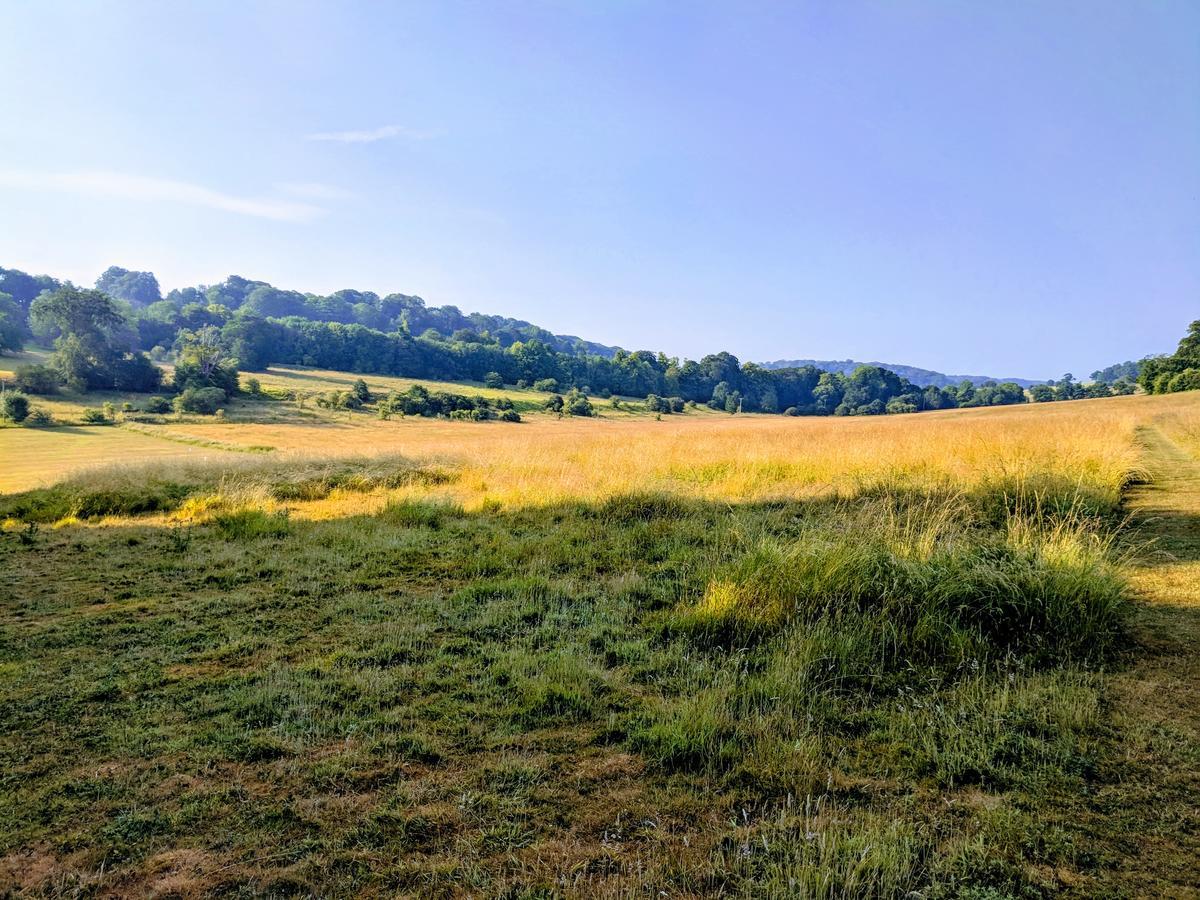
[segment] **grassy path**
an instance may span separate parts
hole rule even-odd
[[[1200,897],[1200,463],[1152,425],[1140,433],[1151,481],[1132,489],[1127,503],[1140,539],[1151,542],[1132,566],[1132,584],[1141,601],[1135,629],[1142,653],[1136,664],[1114,676],[1112,683],[1113,718],[1121,751],[1107,783],[1091,800],[1087,823],[1102,849],[1121,861],[1112,872],[1114,894],[1149,897]]]

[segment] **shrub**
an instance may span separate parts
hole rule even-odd
[[[513,407],[511,401],[505,398],[495,404],[481,396],[470,397],[446,392],[431,393],[422,385],[414,385],[402,393],[393,391],[380,403],[379,414],[382,419],[394,413],[431,417],[440,416],[458,419],[472,419],[483,420],[496,417],[493,410]]]
[[[245,383],[245,392],[253,396],[257,396],[261,394],[261,383],[256,377],[248,377]]]
[[[56,393],[61,384],[61,379],[57,372],[48,366],[38,365],[28,365],[17,368],[12,381],[13,387],[17,390],[27,394],[40,395],[48,395]]]
[[[207,387],[201,388],[189,387],[174,398],[173,404],[176,411],[182,413],[214,414],[226,401],[226,394],[223,389],[216,387]]]
[[[499,417],[501,421],[513,423],[519,423],[521,420],[521,416],[513,409],[507,409],[502,412]]]
[[[357,408],[364,404],[372,402],[373,398],[368,386],[362,378],[356,379],[351,388],[351,394],[358,402],[358,406],[353,408]]]
[[[1176,374],[1171,376],[1165,387],[1165,392],[1179,392],[1195,390],[1200,390],[1200,369],[1188,368]]]
[[[18,391],[5,391],[0,394],[0,416],[13,422],[19,423],[25,420],[29,413],[29,401],[26,395]]]
[[[47,427],[54,424],[54,420],[50,412],[42,407],[33,407],[30,411],[24,423],[28,427]]]
[[[483,379],[483,382],[487,387],[497,389],[503,387],[504,383],[503,377],[497,372],[491,371],[486,373]]]
[[[544,408],[553,412],[562,413],[564,408],[564,401],[562,396],[557,394],[553,394],[544,402]]]
[[[238,373],[235,367],[228,363],[209,366],[205,366],[193,360],[182,359],[176,365],[174,375],[174,386],[176,390],[185,391],[189,388],[200,390],[214,387],[220,389],[226,398],[235,395],[239,391]]]
[[[553,393],[559,391],[559,385],[557,380],[553,378],[546,378],[537,380],[533,382],[533,389],[537,391],[548,392]]]
[[[92,408],[88,408],[81,414],[81,421],[83,424],[96,425],[105,425],[110,424],[112,420],[106,415],[102,409]]]
[[[583,417],[590,417],[594,415],[594,409],[587,396],[573,388],[563,400],[563,410],[567,415]]]
[[[157,414],[164,414],[170,412],[172,407],[170,401],[162,396],[157,395],[149,397],[143,406],[146,412]]]
[[[113,386],[116,390],[146,393],[159,389],[162,383],[162,370],[143,353],[134,353],[121,358],[113,366]]]

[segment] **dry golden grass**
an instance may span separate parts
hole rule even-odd
[[[172,429],[198,438],[268,445],[309,456],[397,453],[416,458],[439,457],[457,466],[462,477],[436,491],[469,509],[492,503],[507,507],[596,499],[637,491],[668,491],[706,499],[738,502],[855,493],[883,484],[967,488],[986,482],[1018,483],[1033,478],[1066,478],[1115,497],[1131,472],[1138,469],[1138,451],[1133,439],[1137,427],[1167,405],[1161,398],[1123,398],[1047,406],[962,411],[869,419],[679,416],[657,421],[598,421],[540,418],[518,426],[418,420],[380,422],[363,415],[342,423],[300,424],[181,424]],[[1183,402],[1191,408],[1199,406],[1194,398]]]
[[[603,498],[636,491],[668,491],[704,499],[738,502],[858,493],[881,485],[966,489],[986,483],[1022,484],[1047,479],[1068,480],[1114,500],[1131,473],[1138,471],[1140,451],[1134,439],[1137,428],[1157,422],[1183,444],[1200,434],[1200,396],[1184,394],[855,419],[717,415],[706,411],[662,418],[559,419],[539,414],[518,425],[404,418],[381,421],[368,412],[264,421],[228,420],[191,420],[139,427],[136,447],[126,429],[88,429],[88,440],[54,431],[0,429],[0,456],[16,461],[0,472],[0,490],[13,491],[49,482],[81,467],[193,456],[200,450],[177,442],[181,437],[232,447],[274,446],[278,455],[323,458],[353,455],[401,454],[414,459],[435,458],[459,471],[454,484],[403,489],[442,497],[474,510],[488,504],[511,507]],[[226,456],[217,449],[204,449],[217,460]],[[350,510],[329,507],[324,514],[337,515]],[[362,505],[362,494],[344,501]]]

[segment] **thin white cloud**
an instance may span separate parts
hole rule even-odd
[[[208,208],[244,215],[281,221],[302,222],[309,221],[325,212],[319,207],[302,202],[238,196],[221,192],[189,182],[112,172],[94,171],[51,173],[8,170],[0,170],[0,186],[37,191],[52,191],[139,200],[161,201]]]
[[[334,186],[312,182],[285,182],[274,185],[279,191],[296,196],[320,200],[331,200],[346,199],[353,196],[350,192]]]
[[[388,125],[372,129],[331,132],[320,132],[307,135],[305,139],[309,141],[321,141],[345,143],[368,143],[401,137],[413,140],[426,140],[437,136],[439,132],[407,129],[397,125]]]

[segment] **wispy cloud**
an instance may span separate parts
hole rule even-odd
[[[285,182],[274,185],[279,191],[295,196],[321,200],[333,200],[346,199],[352,197],[352,193],[339,187],[313,182]]]
[[[38,191],[52,191],[139,200],[161,201],[208,208],[244,215],[281,221],[303,222],[311,220],[324,212],[322,208],[304,202],[232,195],[189,182],[113,172],[91,171],[51,173],[8,170],[0,170],[0,186]]]
[[[409,129],[396,125],[388,125],[372,129],[340,131],[334,132],[320,132],[307,135],[305,139],[309,141],[321,141],[345,143],[368,143],[395,138],[404,138],[412,140],[426,140],[438,136],[439,132]]]

